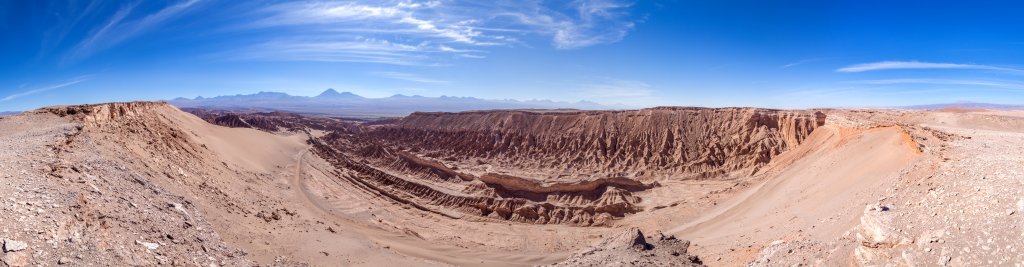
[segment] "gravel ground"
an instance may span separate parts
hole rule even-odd
[[[240,257],[245,253],[227,248],[197,210],[181,197],[168,194],[141,175],[101,156],[92,140],[80,133],[82,125],[51,114],[36,113],[0,118],[0,195],[4,199],[0,208],[0,235],[5,247],[0,266],[107,266],[113,263],[135,266],[170,265],[211,266],[239,266],[252,265]]]

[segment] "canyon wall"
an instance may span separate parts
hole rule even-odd
[[[400,147],[427,155],[435,155],[455,161],[483,159],[492,164],[521,169],[559,170],[568,168],[598,170],[602,175],[640,177],[649,176],[706,177],[730,174],[752,174],[778,154],[797,145],[825,120],[824,114],[805,111],[789,111],[747,108],[666,108],[622,111],[492,111],[449,113],[415,113],[392,124],[376,126],[364,133],[361,139],[373,140],[386,146]]]

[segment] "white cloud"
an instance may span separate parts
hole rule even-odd
[[[310,2],[288,2],[266,7],[256,13],[265,17],[248,26],[257,27],[336,23],[350,21],[358,21],[370,19],[395,18],[404,12],[398,7],[381,7],[362,5],[354,3]]]
[[[953,69],[976,70],[989,70],[1011,72],[1020,73],[1024,73],[1024,70],[986,65],[967,64],[947,63],[940,63],[913,61],[883,61],[881,62],[867,63],[848,66],[835,70],[839,72],[849,72],[847,73],[885,70],[910,69]]]
[[[90,75],[80,76],[64,82],[57,84],[39,88],[34,89],[15,94],[9,95],[1,99],[0,98],[0,102],[3,102],[27,96],[40,93],[73,85],[83,82],[87,81],[92,78]]]
[[[853,83],[861,84],[878,85],[914,84],[945,85],[974,86],[981,86],[995,88],[1007,89],[1024,90],[1024,83],[1005,81],[977,80],[945,79],[920,79],[913,78],[909,79],[890,79],[853,81]]]
[[[602,44],[618,42],[622,39],[635,27],[635,22],[631,18],[630,9],[634,3],[614,0],[578,0],[569,3],[569,12],[551,9],[542,6],[540,2],[533,2],[527,1],[521,4],[520,8],[505,9],[495,13],[494,17],[514,20],[513,27],[520,27],[534,34],[551,36],[553,47],[560,49],[573,49]]]
[[[418,14],[425,9],[432,9],[441,6],[440,2],[417,3],[403,2],[393,3],[389,5],[376,3],[366,4],[355,2],[329,2],[284,3],[265,8],[258,13],[266,17],[248,26],[250,27],[302,26],[317,25],[328,31],[343,32],[351,30],[367,33],[373,32],[394,33],[401,33],[409,37],[438,39],[440,41],[456,42],[474,45],[492,45],[473,25],[451,20],[445,15],[432,12],[422,12],[422,15]]]
[[[293,61],[349,62],[378,63],[396,65],[430,65],[426,54],[437,50],[427,45],[408,45],[377,39],[356,37],[346,41],[341,41],[293,39],[268,42],[237,51],[233,57],[240,59],[247,59]]]
[[[633,4],[614,1],[575,1],[574,6],[579,14],[579,20],[574,20],[563,21],[557,24],[553,42],[556,47],[562,49],[571,49],[585,47],[600,44],[617,42],[624,38],[635,26],[634,22],[622,19],[630,15],[625,11]]]
[[[458,56],[460,56],[466,58],[479,59],[486,58],[486,57],[482,55],[470,54],[462,54]]]
[[[188,0],[177,4],[169,6],[153,14],[147,16],[137,21],[130,25],[126,25],[126,32],[124,32],[122,37],[125,38],[130,37],[139,33],[143,32],[164,22],[171,19],[192,7],[200,1],[198,0]]]
[[[609,0],[578,0],[565,5],[533,1],[504,2],[500,1],[471,2],[461,1],[333,1],[289,2],[274,4],[248,14],[256,19],[238,29],[282,28],[278,38],[243,50],[252,50],[262,48],[278,48],[283,43],[290,43],[305,49],[289,49],[289,53],[267,50],[275,58],[285,60],[346,61],[371,62],[408,65],[409,60],[351,59],[363,57],[346,56],[339,60],[337,54],[367,54],[368,50],[361,47],[354,51],[344,52],[342,45],[323,46],[322,43],[346,43],[361,42],[355,38],[385,40],[391,43],[419,47],[416,51],[397,52],[386,46],[380,47],[395,57],[412,57],[422,61],[442,58],[443,53],[463,58],[482,58],[487,52],[482,47],[499,46],[529,46],[523,39],[529,37],[551,38],[554,47],[560,49],[572,49],[620,41],[635,27],[629,12],[633,3]],[[332,55],[325,59],[316,59],[323,54]],[[313,42],[309,44],[294,43],[301,41]],[[326,50],[317,50],[312,47],[321,47]],[[268,42],[279,45],[268,46]]]
[[[416,74],[409,73],[395,72],[370,72],[370,74],[381,77],[398,80],[408,81],[420,83],[431,84],[448,84],[450,81],[439,80],[422,77]]]

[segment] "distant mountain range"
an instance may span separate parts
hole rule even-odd
[[[1024,110],[1024,105],[993,104],[991,103],[963,102],[958,102],[954,103],[936,104],[920,105],[901,107],[906,109],[927,110],[935,110],[949,108],[981,109],[996,110]]]
[[[2,111],[1,113],[0,111],[0,116],[5,115],[13,115],[21,113],[22,112],[12,111]]]
[[[176,98],[166,102],[181,108],[192,108],[257,111],[285,111],[298,113],[360,118],[395,117],[404,116],[416,111],[445,112],[455,112],[473,110],[506,109],[620,109],[625,107],[607,106],[588,101],[570,102],[559,102],[548,100],[533,100],[527,101],[482,99],[470,97],[451,97],[447,96],[435,97],[396,95],[383,98],[367,98],[348,92],[339,92],[333,89],[328,89],[315,97],[295,96],[278,92],[263,92],[245,95],[219,96],[210,98],[198,97],[193,99]]]

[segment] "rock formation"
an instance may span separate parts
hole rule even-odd
[[[854,259],[862,266],[871,266],[881,264],[888,262],[905,262],[909,265],[914,265],[912,260],[904,259],[902,254],[897,253],[898,248],[912,244],[915,240],[906,234],[899,226],[895,224],[895,216],[889,207],[879,204],[866,206],[863,215],[860,220],[860,224],[854,229],[859,246],[854,251]]]
[[[607,238],[595,246],[573,255],[564,261],[550,266],[705,266],[697,256],[687,254],[690,242],[661,234],[650,244],[638,228],[627,228],[617,234]]]
[[[799,144],[816,127],[824,123],[824,114],[817,113],[744,108],[707,109],[703,108],[654,108],[628,111],[489,111],[454,113],[415,113],[389,125],[382,125],[365,132],[362,138],[379,142],[385,146],[404,147],[425,154],[444,155],[458,161],[484,159],[489,163],[509,169],[543,170],[550,173],[572,172],[605,176],[656,177],[709,177],[729,174],[748,175],[755,172],[780,153]]]

